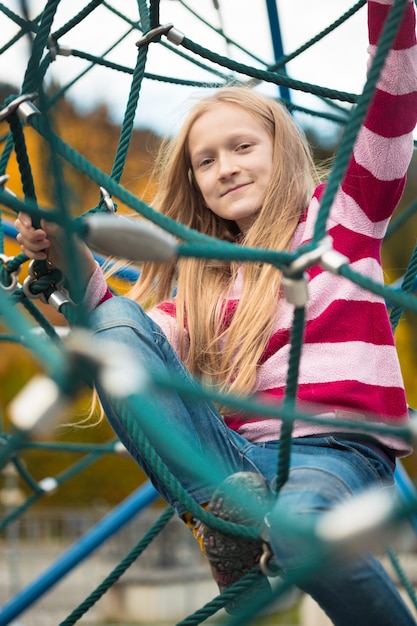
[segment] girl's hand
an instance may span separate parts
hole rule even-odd
[[[38,260],[47,260],[55,267],[66,273],[65,260],[62,252],[63,248],[64,236],[61,227],[54,223],[41,220],[41,228],[34,228],[32,224],[32,219],[27,213],[20,212],[15,222],[15,226],[18,231],[16,238],[21,247],[23,253],[31,259]],[[88,280],[96,269],[96,262],[90,250],[83,242],[76,238],[76,248],[81,257],[85,270],[85,279]]]
[[[15,222],[15,226],[18,231],[16,239],[20,245],[23,252],[27,256],[32,259],[39,260],[47,260],[52,264],[59,269],[63,270],[63,260],[61,255],[62,245],[62,233],[60,227],[53,223],[41,220],[41,228],[35,229],[32,224],[32,219],[27,213],[20,212]]]

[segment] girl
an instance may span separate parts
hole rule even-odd
[[[243,264],[184,258],[164,266],[146,262],[129,299],[111,297],[101,273],[86,248],[83,252],[91,276],[85,295],[91,309],[90,327],[100,339],[123,343],[153,372],[172,370],[191,382],[191,375],[220,390],[280,402],[284,395],[293,307],[283,298],[279,271],[261,262]],[[220,90],[196,104],[176,139],[165,146],[158,163],[159,187],[154,206],[165,214],[194,229],[219,239],[253,247],[294,250],[311,240],[322,193],[308,148],[290,116],[279,104],[245,88],[235,87]],[[407,421],[407,407],[397,356],[384,301],[341,277],[314,266],[308,270],[309,296],[297,399],[322,417],[349,419],[401,425]],[[412,133],[417,120],[416,43],[414,5],[409,2],[393,47],[379,81],[377,92],[355,145],[348,171],[332,206],[328,226],[334,249],[348,257],[357,270],[382,283],[380,248],[390,218],[402,194],[413,145]],[[176,392],[158,393],[156,427],[162,433],[179,432],[189,448],[206,455],[227,481],[216,489],[210,477],[193,472],[187,458],[156,438],[151,443],[180,483],[195,500],[220,517],[251,524],[252,509],[245,514],[227,488],[250,491],[260,511],[269,508],[269,493],[273,491],[280,445],[280,420],[218,411],[212,404],[180,397]],[[280,509],[309,520],[368,487],[392,485],[396,457],[412,452],[398,437],[344,432],[346,428],[295,421],[293,433],[290,475],[267,517],[268,541],[282,572],[295,573],[308,556],[308,548],[280,529]],[[408,625],[415,623],[388,576],[372,556],[364,554],[327,568],[321,575],[300,578],[300,587],[316,599],[337,626]],[[131,437],[118,418],[114,402],[101,393],[104,409],[116,432],[161,493],[190,525],[195,524],[221,590],[234,582],[259,560],[262,542],[238,540],[198,524],[172,496],[141,457]],[[55,227],[42,222],[42,229],[32,229],[30,218],[21,214],[16,223],[19,242],[27,256],[60,264]],[[371,57],[393,0],[367,0]],[[141,306],[151,298],[158,303],[146,313]],[[170,295],[176,282],[176,297]]]

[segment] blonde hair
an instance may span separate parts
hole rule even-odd
[[[237,263],[194,258],[184,258],[167,265],[145,263],[139,279],[128,295],[140,303],[158,302],[172,298],[172,287],[176,284],[176,314],[180,335],[181,357],[191,372],[201,380],[222,390],[228,389],[239,394],[249,394],[254,386],[258,363],[270,338],[281,289],[281,274],[275,267],[257,262],[242,264],[243,290],[230,324],[225,330],[224,315],[224,302],[238,270]],[[199,101],[191,110],[182,128],[175,139],[163,143],[155,165],[159,188],[151,206],[178,222],[207,235],[234,242],[238,231],[236,223],[221,219],[208,209],[193,179],[188,144],[188,137],[194,122],[215,104],[228,103],[242,108],[264,125],[273,140],[273,155],[272,174],[263,204],[256,220],[240,241],[243,245],[279,250],[288,250],[298,223],[319,180],[306,140],[285,108],[276,101],[244,87],[225,87]],[[185,318],[189,337],[189,345],[184,333]]]

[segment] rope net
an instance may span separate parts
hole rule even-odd
[[[0,200],[2,211],[0,285],[0,309],[3,343],[20,343],[35,358],[43,372],[13,398],[13,418],[1,423],[0,469],[12,463],[30,492],[25,502],[6,515],[0,523],[2,532],[40,499],[106,455],[119,451],[117,440],[102,444],[56,444],[57,454],[70,448],[84,454],[83,458],[55,477],[37,480],[25,469],[24,456],[26,450],[67,416],[74,398],[99,375],[119,379],[126,374],[126,364],[99,352],[88,334],[88,322],[79,288],[80,265],[72,236],[64,243],[70,269],[67,278],[71,300],[62,288],[62,276],[45,262],[30,262],[23,254],[5,255],[5,238],[13,235],[10,219],[20,210],[30,214],[36,224],[44,216],[89,242],[94,217],[115,210],[115,201],[163,229],[162,245],[170,247],[175,236],[175,254],[179,257],[190,256],[271,264],[289,275],[288,297],[296,303],[284,406],[278,407],[215,392],[196,385],[187,387],[173,376],[165,377],[147,372],[147,384],[119,391],[119,416],[145,460],[187,510],[209,526],[250,539],[257,536],[257,528],[225,522],[199,507],[176,480],[138,426],[142,420],[151,420],[157,401],[156,389],[176,389],[185,394],[218,402],[249,413],[266,414],[283,421],[283,440],[289,453],[281,453],[277,471],[278,486],[284,484],[288,475],[292,426],[295,419],[320,422],[318,417],[296,409],[297,384],[303,336],[305,303],[298,303],[302,270],[325,261],[328,269],[383,297],[389,303],[393,328],[397,327],[403,311],[417,313],[415,252],[400,285],[377,284],[353,269],[347,259],[328,260],[331,246],[326,235],[326,224],[332,201],[347,166],[359,128],[369,106],[382,67],[393,40],[405,6],[404,0],[395,1],[362,95],[343,92],[293,79],[286,74],[286,64],[311,48],[361,10],[366,0],[360,0],[328,27],[289,55],[282,55],[272,67],[234,41],[220,28],[212,26],[182,0],[178,3],[226,42],[229,49],[242,49],[249,60],[245,65],[199,44],[170,24],[161,26],[159,1],[130,3],[124,10],[102,0],[94,0],[57,29],[55,22],[61,1],[47,0],[36,18],[23,17],[0,2],[0,13],[16,33],[0,48],[3,55],[28,35],[33,42],[20,92],[7,96],[0,111],[3,135],[0,162]],[[141,87],[148,81],[194,88],[202,91],[231,83],[268,84],[276,87],[287,107],[296,113],[333,122],[344,130],[322,201],[312,242],[293,252],[250,249],[218,241],[191,230],[154,211],[152,207],[121,183],[137,114],[140,110]],[[110,175],[104,172],[61,137],[55,125],[54,109],[78,82],[97,68],[124,73],[131,84]],[[96,55],[60,44],[83,21],[98,22],[105,11],[124,28],[122,36],[109,42],[105,53]],[[168,509],[153,528],[122,562],[62,624],[74,624],[113,585],[171,518],[172,510]],[[35,132],[41,139],[48,157],[52,207],[39,204],[31,157],[27,148],[27,132]],[[203,69],[209,78],[199,81],[147,72],[148,54],[153,45],[165,47],[167,54],[188,64],[190,77],[196,68]],[[97,185],[97,206],[75,216],[65,175],[69,166]],[[257,568],[228,590],[180,624],[199,624],[211,616],[262,573]],[[375,521],[375,534],[389,524],[412,520],[417,506],[413,487],[386,519]],[[78,64],[80,59],[88,64],[66,84],[52,90],[46,87],[55,63]],[[112,53],[132,32],[138,44],[134,68],[111,61]],[[0,623],[7,624],[33,602],[29,593],[11,600],[0,613]],[[361,429],[395,434],[411,444],[415,440],[413,422],[401,428],[360,423]],[[316,554],[308,567],[318,571],[328,563],[329,544],[319,541],[312,528],[303,531],[317,544]],[[45,316],[45,302],[62,313],[73,329],[67,339]],[[18,196],[10,192],[8,171],[12,157],[18,161],[22,191]],[[317,106],[306,107],[295,104],[289,96],[290,90],[312,95]],[[212,476],[215,469],[189,449],[190,464]],[[414,215],[416,208],[415,202],[391,223],[390,234]],[[343,540],[361,544],[361,528]],[[264,606],[253,606],[244,619],[249,623]],[[276,597],[285,592],[296,579],[277,585]],[[394,553],[390,552],[403,585],[406,578]],[[186,452],[185,443],[171,433],[173,446]],[[138,237],[152,238],[152,232],[139,226]],[[346,421],[346,428],[355,431],[357,423]],[[51,577],[57,580],[62,574],[57,566]],[[407,585],[411,599],[415,602],[412,586]],[[44,580],[45,590],[53,583]],[[21,272],[28,276],[20,283]]]

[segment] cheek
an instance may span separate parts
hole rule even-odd
[[[198,191],[205,202],[207,202],[207,198],[210,197],[210,190],[212,186],[208,183],[206,179],[201,177],[195,177],[194,182],[195,185]]]
[[[267,167],[269,168],[266,168],[263,175],[263,179],[265,191],[268,187],[270,183],[272,176],[272,167]]]

